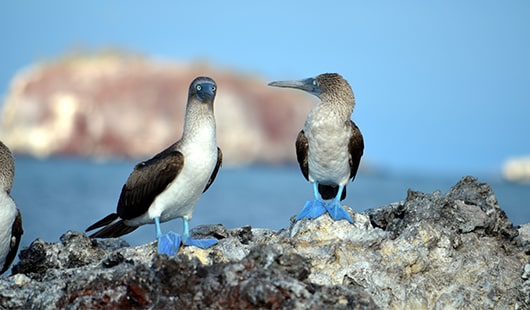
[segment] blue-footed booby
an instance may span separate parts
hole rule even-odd
[[[312,78],[290,81],[279,81],[268,83],[269,86],[293,88],[302,90],[318,97],[321,102],[312,108],[307,118],[303,129],[299,133],[296,143],[296,149],[297,159],[304,177],[313,184],[314,196],[314,201],[307,201],[303,209],[297,216],[297,220],[304,218],[315,219],[327,211],[334,220],[345,219],[353,223],[351,217],[342,207],[340,201],[346,197],[346,186],[349,180],[355,178],[364,149],[364,142],[360,130],[350,118],[355,105],[354,94],[349,84],[341,75],[334,73],[325,73]],[[328,205],[322,200],[333,199]]]
[[[158,253],[173,255],[178,251],[181,241],[186,245],[191,245],[203,248],[207,248],[217,243],[217,239],[209,239],[193,240],[189,234],[189,223],[196,205],[203,192],[207,190],[214,180],[222,163],[222,153],[216,142],[216,128],[213,105],[216,93],[216,84],[210,77],[197,77],[191,84],[189,90],[182,138],[178,141],[150,159],[136,165],[122,189],[116,211],[87,228],[87,231],[104,227],[90,236],[94,238],[102,238],[119,237],[132,231],[141,225],[154,223],[158,244]],[[183,218],[183,232],[182,237],[172,231],[163,235],[159,224],[177,218]]]
[[[0,275],[8,270],[16,255],[23,232],[21,216],[20,212],[16,207],[15,203],[10,194],[14,179],[15,165],[13,155],[7,146],[0,142]]]

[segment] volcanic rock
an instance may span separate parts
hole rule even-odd
[[[205,225],[192,230],[192,234],[218,238],[219,244],[209,249],[185,247],[174,257],[156,254],[155,242],[132,248],[119,239],[92,240],[82,233],[68,232],[61,237],[61,242],[51,243],[38,239],[20,253],[20,262],[15,265],[11,276],[0,280],[0,308],[146,308],[225,309],[229,308],[306,309],[443,309],[450,308],[527,309],[530,301],[529,224],[516,229],[500,208],[491,187],[471,177],[465,177],[444,195],[438,191],[427,194],[410,190],[405,200],[357,214],[346,208],[354,220],[354,225],[344,220],[334,222],[327,214],[313,220],[292,221],[290,227],[277,231],[247,227],[228,229],[221,225]]]

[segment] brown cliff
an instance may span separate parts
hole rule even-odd
[[[180,138],[189,83],[198,75],[210,76],[217,82],[219,89],[215,104],[217,124],[218,143],[223,150],[226,164],[242,164],[255,162],[280,163],[294,160],[294,140],[312,106],[312,98],[301,93],[273,90],[266,86],[267,82],[257,77],[200,63],[188,64],[153,60],[136,55],[117,53],[101,53],[96,55],[81,55],[69,56],[59,60],[35,65],[18,74],[13,81],[4,103],[0,129],[0,138],[17,153],[43,157],[54,155],[80,156],[99,159],[118,158],[148,158]]]

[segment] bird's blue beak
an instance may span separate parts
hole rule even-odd
[[[309,78],[300,80],[282,81],[275,81],[268,84],[269,86],[289,88],[293,88],[302,90],[307,92],[316,96],[321,95],[322,91],[318,85],[317,79],[313,78]]]

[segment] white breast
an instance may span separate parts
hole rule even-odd
[[[160,215],[162,223],[178,217],[183,217],[190,219],[197,203],[215,167],[217,159],[217,148],[206,150],[199,147],[191,147],[184,153],[184,167],[175,181],[171,184],[167,190],[157,197],[149,211],[150,219]]]
[[[316,182],[326,185],[346,185],[350,177],[349,154],[349,150],[350,130],[345,122],[340,121],[332,111],[318,106],[309,114],[304,130],[309,146],[308,162],[309,172],[309,181]]]
[[[0,267],[2,267],[4,263],[10,248],[11,240],[12,226],[16,216],[17,210],[14,202],[10,196],[6,192],[1,192],[0,195]]]
[[[184,156],[184,165],[181,171],[174,181],[169,185],[167,189],[156,198],[145,215],[135,219],[126,221],[128,225],[140,225],[152,223],[155,217],[160,217],[160,222],[165,222],[177,218],[182,217],[190,219],[197,203],[202,194],[207,183],[212,174],[217,162],[217,148],[215,136],[215,127],[206,126],[196,132],[194,137],[182,143],[179,150]]]

